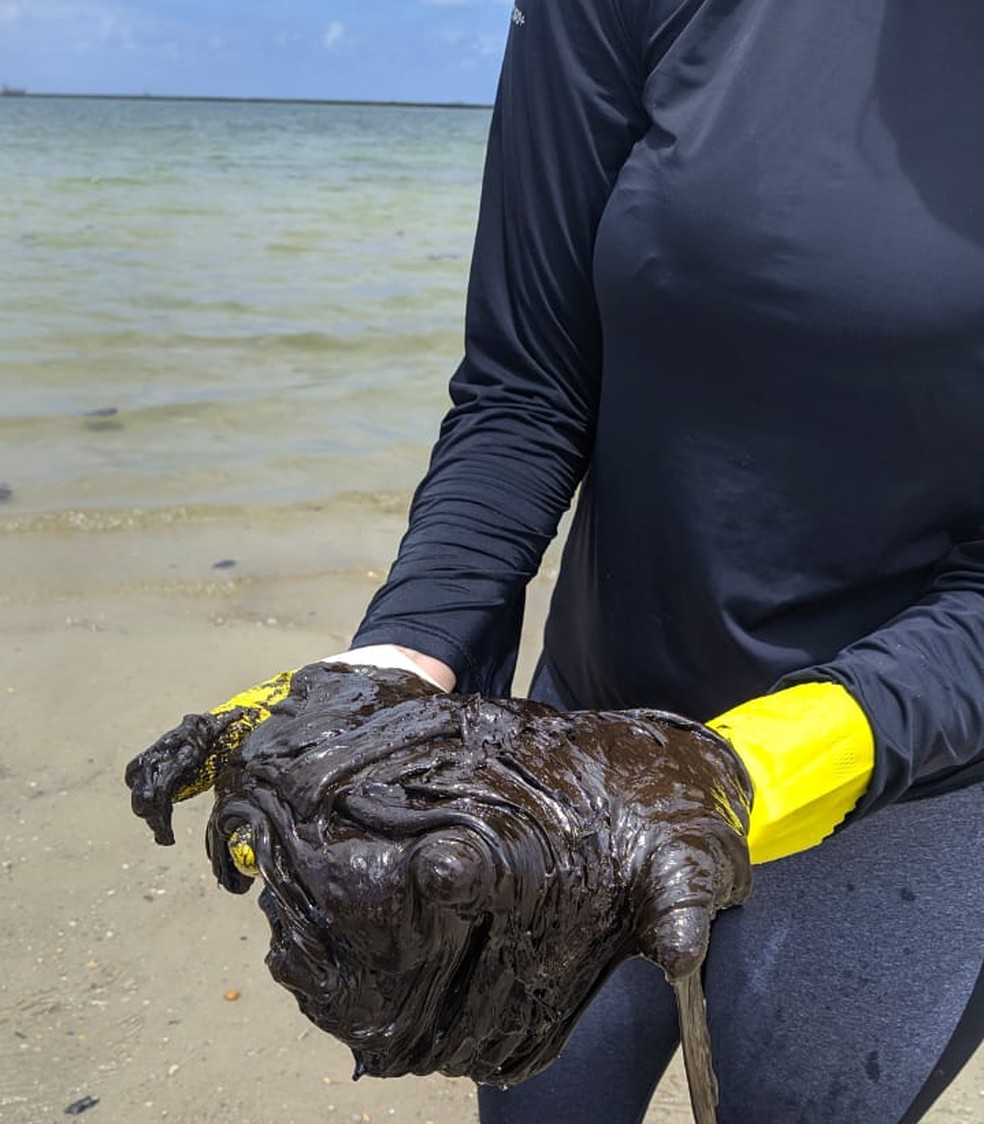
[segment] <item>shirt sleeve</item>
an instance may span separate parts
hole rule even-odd
[[[955,773],[961,773],[960,783],[984,779],[984,527],[980,527],[977,539],[958,544],[944,559],[920,600],[877,630],[842,650],[830,661],[785,677],[780,686],[812,680],[828,680],[843,685],[863,708],[871,724],[875,741],[875,767],[868,789],[852,815],[867,814],[906,795],[927,795],[953,787]]]
[[[508,694],[518,646],[525,592],[585,470],[592,446],[601,361],[600,327],[592,280],[593,247],[600,218],[621,166],[646,127],[641,91],[648,52],[638,0],[521,0],[514,9],[490,133],[466,309],[464,358],[450,384],[452,407],[444,419],[427,474],[413,498],[407,531],[387,580],[372,601],[353,644],[392,642],[414,647],[448,663],[458,675],[458,689]]]

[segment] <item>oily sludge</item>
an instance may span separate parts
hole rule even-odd
[[[556,1057],[586,1004],[620,961],[641,954],[660,964],[677,993],[692,1100],[700,1124],[713,1120],[716,1095],[699,973],[714,913],[743,900],[752,884],[745,834],[752,789],[729,744],[696,722],[655,710],[561,713],[542,703],[438,693],[408,672],[315,663],[293,675],[287,698],[215,767],[215,804],[207,830],[207,849],[221,885],[243,893],[257,874],[265,885],[259,899],[272,931],[267,966],[309,1019],[353,1049],[357,1075],[448,1074],[501,1085],[514,1084],[540,1071]],[[127,770],[130,787],[151,792],[158,768],[152,747]],[[195,742],[193,715],[182,725]]]

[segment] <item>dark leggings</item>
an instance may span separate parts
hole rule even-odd
[[[858,823],[809,852],[756,868],[755,889],[745,905],[721,914],[714,925],[705,978],[715,1066],[720,1085],[719,1124],[914,1124],[942,1092],[984,1038],[984,876],[984,786],[976,785],[935,798],[892,806]],[[655,965],[637,958],[618,969],[586,1012],[559,1059],[544,1073],[510,1090],[479,1089],[480,1119],[487,1124],[638,1124],[679,1040],[672,994]],[[559,704],[550,684],[539,675],[532,695]]]

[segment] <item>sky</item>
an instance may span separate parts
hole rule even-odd
[[[420,101],[490,103],[493,97],[513,0],[0,0],[0,84],[41,92]]]

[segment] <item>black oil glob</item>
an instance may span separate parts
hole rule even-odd
[[[244,892],[257,872],[265,885],[259,900],[271,926],[268,968],[314,1023],[353,1048],[357,1075],[446,1074],[499,1085],[515,1084],[543,1069],[557,1056],[579,1015],[613,969],[639,953],[658,963],[676,990],[692,1100],[699,1124],[712,1124],[717,1100],[700,976],[713,914],[744,899],[752,883],[745,835],[752,789],[728,744],[698,723],[657,711],[560,713],[541,703],[437,693],[407,672],[314,663],[294,676],[290,695],[219,766],[206,844],[219,882],[232,892]],[[129,768],[130,781],[146,784],[153,747]]]

